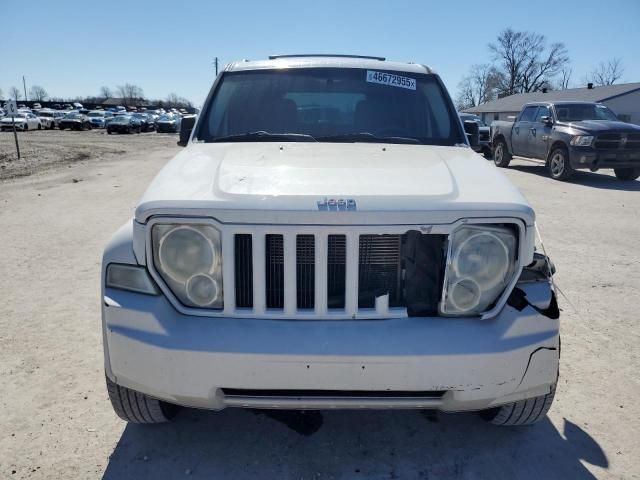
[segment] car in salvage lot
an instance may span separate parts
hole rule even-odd
[[[577,169],[588,169],[593,172],[603,169],[612,169],[619,180],[634,180],[640,177],[640,126],[620,121],[608,107],[601,103],[557,101],[559,102],[539,102],[525,104],[514,122],[504,121],[494,121],[491,126],[491,136],[494,152],[494,163],[500,167],[507,167],[514,156],[544,160],[551,177],[557,180],[569,180]]]
[[[3,131],[13,130],[14,126],[16,130],[24,131],[31,130],[38,130],[42,129],[42,125],[41,121],[37,116],[30,112],[19,111],[15,115],[11,116],[11,115],[3,117],[0,121],[0,130]]]
[[[177,133],[180,129],[180,123],[181,117],[178,115],[168,114],[164,114],[159,117],[156,123],[156,129],[158,133]]]
[[[105,128],[107,123],[107,119],[113,117],[113,115],[111,112],[107,112],[103,110],[93,110],[89,111],[87,115],[90,121],[93,128]]]
[[[58,128],[61,130],[69,129],[74,130],[91,130],[92,126],[88,116],[80,113],[72,112],[67,114],[62,118],[61,118],[58,124]]]
[[[117,115],[110,120],[106,127],[107,132],[108,134],[117,133],[140,133],[142,127],[139,119],[131,115]]]
[[[428,67],[371,57],[325,56],[276,56],[264,61],[231,63],[215,81],[199,117],[183,119],[179,143],[188,145],[156,177],[138,204],[134,218],[121,226],[104,251],[102,266],[102,319],[107,389],[115,413],[129,422],[156,423],[172,419],[177,405],[218,410],[228,407],[299,409],[408,408],[482,412],[484,418],[497,425],[525,425],[543,420],[554,398],[559,364],[559,314],[551,281],[553,269],[547,257],[534,251],[535,213],[504,175],[470,149],[478,130],[475,122],[462,123],[440,78]]]

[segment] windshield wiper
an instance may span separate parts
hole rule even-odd
[[[218,137],[212,139],[211,142],[241,142],[248,141],[246,142],[257,141],[297,141],[316,142],[317,140],[312,136],[307,134],[289,133],[273,133],[265,131],[256,131],[254,132],[249,132],[240,134],[236,134]]]
[[[411,137],[395,136],[379,136],[369,132],[361,132],[357,133],[341,134],[317,137],[317,141],[338,142],[360,142],[383,143],[421,144],[422,143],[419,139]]]

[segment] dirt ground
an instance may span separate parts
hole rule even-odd
[[[548,419],[531,428],[502,429],[489,426],[472,414],[443,414],[412,412],[369,412],[262,413],[229,409],[223,412],[183,411],[172,424],[153,427],[127,425],[114,415],[105,391],[99,311],[99,278],[101,250],[112,233],[132,215],[135,203],[152,177],[177,150],[175,136],[147,135],[123,137],[93,132],[36,132],[26,140],[37,158],[25,161],[26,170],[6,160],[12,136],[0,133],[0,155],[5,178],[32,171],[36,162],[45,162],[43,173],[0,181],[0,478],[67,479],[225,478],[238,479],[407,479],[411,478],[512,479],[640,478],[640,329],[637,310],[640,303],[639,204],[640,181],[622,183],[609,174],[579,173],[573,183],[559,183],[548,178],[542,166],[517,159],[506,173],[522,190],[536,210],[545,246],[558,267],[557,282],[564,295],[560,299],[563,342],[560,385]]]

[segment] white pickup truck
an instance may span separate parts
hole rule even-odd
[[[429,67],[376,58],[336,56],[280,56],[261,61],[231,63],[216,80],[196,122],[183,120],[181,136],[187,147],[163,168],[139,202],[134,218],[126,222],[104,250],[102,275],[102,319],[107,387],[115,413],[129,422],[154,423],[170,420],[179,406],[218,410],[228,407],[300,409],[399,408],[481,411],[485,419],[499,425],[524,425],[542,420],[552,403],[557,379],[560,350],[558,310],[551,282],[552,269],[546,257],[534,252],[535,212],[499,170],[471,150],[463,125],[440,78]]]

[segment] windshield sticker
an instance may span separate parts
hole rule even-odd
[[[413,90],[416,90],[416,81],[414,78],[404,77],[399,75],[388,73],[368,70],[366,74],[366,81],[370,83],[374,83],[391,86]]]

